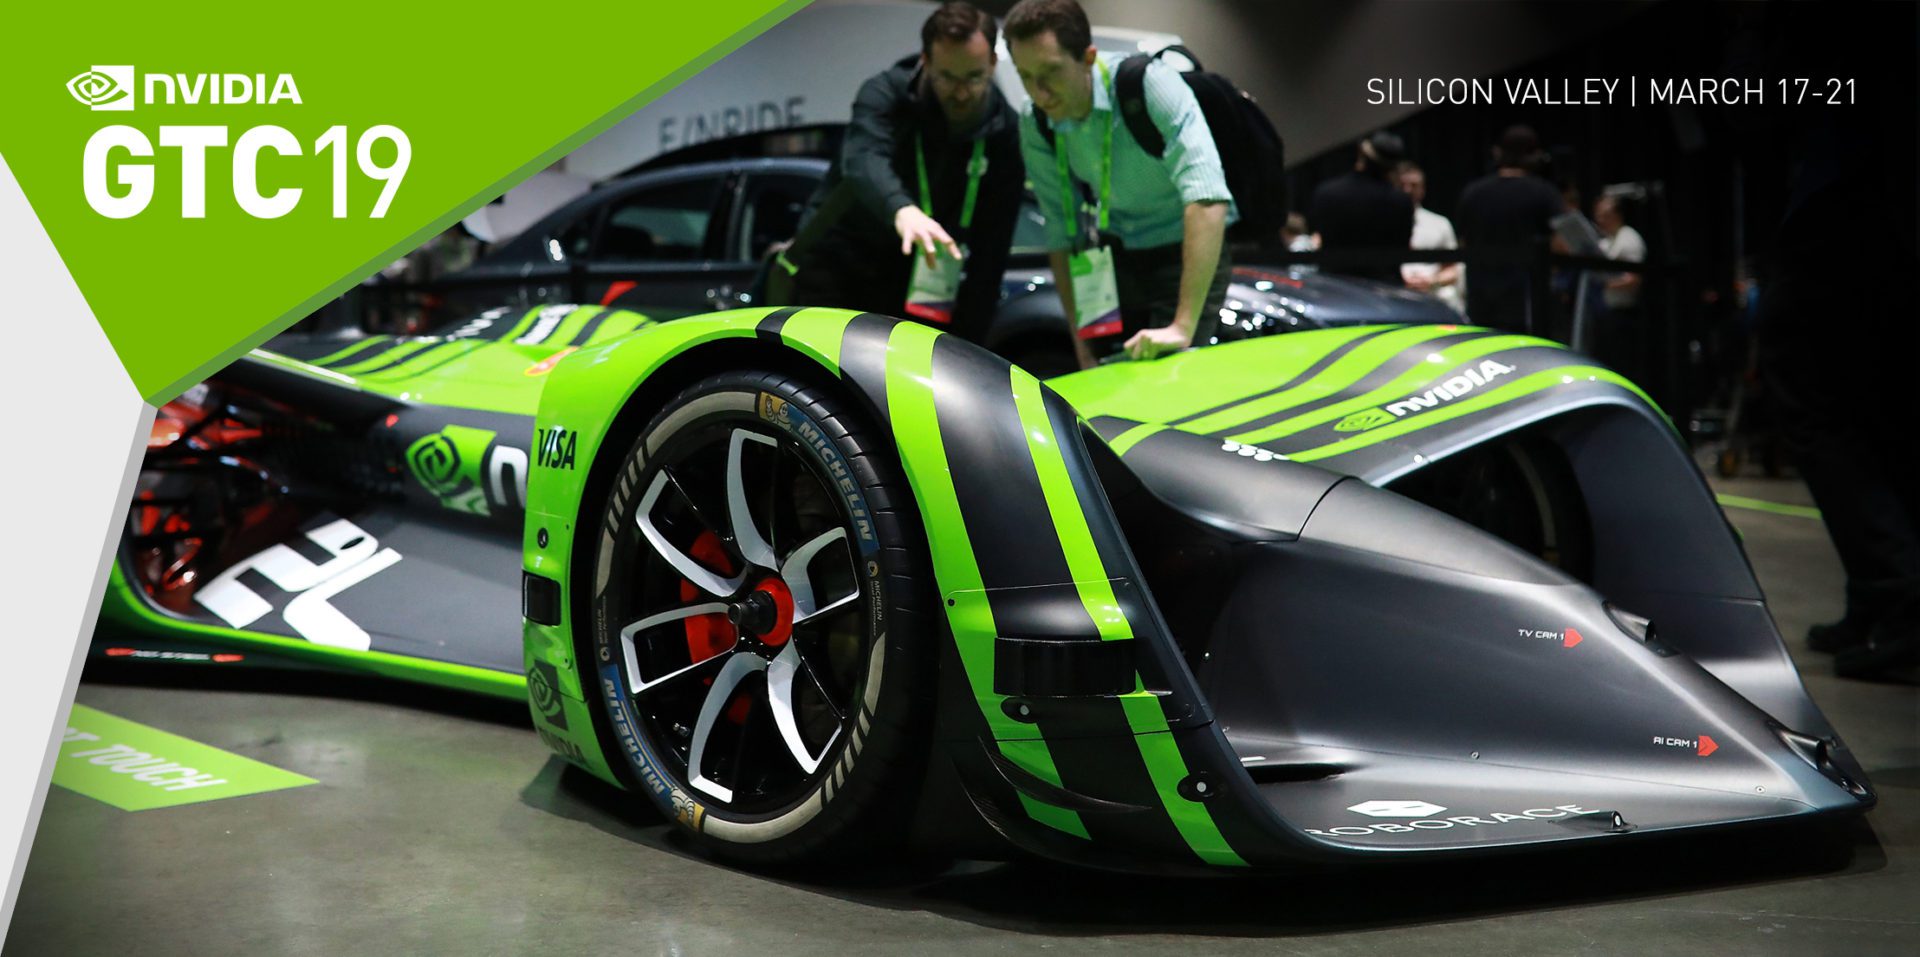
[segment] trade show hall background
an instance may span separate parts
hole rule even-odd
[[[1375,870],[1221,880],[1128,877],[1038,864],[936,860],[801,873],[733,868],[708,858],[649,806],[557,759],[530,726],[525,704],[322,670],[218,667],[101,626],[79,681],[74,726],[114,727],[233,769],[234,796],[200,803],[55,777],[19,889],[5,954],[183,954],[864,953],[1058,951],[1307,952],[1920,954],[1920,673],[1898,657],[1843,678],[1807,635],[1849,612],[1849,568],[1834,539],[1875,495],[1912,498],[1905,410],[1920,314],[1914,307],[1920,5],[1683,2],[1292,3],[1087,0],[1102,49],[1154,49],[1176,39],[1259,101],[1285,141],[1291,208],[1305,214],[1317,190],[1352,171],[1360,141],[1386,131],[1424,173],[1426,209],[1457,218],[1463,190],[1495,170],[1494,147],[1524,124],[1537,144],[1526,171],[1552,185],[1568,214],[1559,244],[1526,249],[1527,331],[1577,345],[1640,383],[1673,421],[1740,538],[1808,693],[1844,736],[1880,794],[1876,811],[1838,827],[1726,833],[1558,854],[1383,866]],[[634,277],[549,255],[543,217],[694,163],[769,161],[789,182],[789,226],[840,144],[858,83],[914,49],[931,4],[820,0],[662,96],[301,322],[290,335],[325,338],[442,331],[485,308],[612,301],[665,318],[753,301],[764,285],[769,236],[746,232],[738,262],[648,263]],[[1505,91],[1530,84],[1568,91],[1584,80],[1714,82],[1761,76],[1765,102],[1514,103]],[[1296,281],[1425,260],[1409,248],[1314,249],[1310,222],[1284,243],[1237,250],[1235,262]],[[1380,90],[1429,90],[1429,78],[1490,83],[1495,102],[1377,102]],[[547,38],[519,67],[565,96],[564,60],[599,40]],[[1849,103],[1783,102],[1797,79],[1848,89]],[[1615,213],[1644,241],[1639,261],[1614,258]],[[1024,292],[1049,297],[1040,251],[1028,249]],[[1639,280],[1631,303],[1599,290],[1623,275]],[[1425,252],[1474,266],[1486,249]],[[500,69],[492,54],[448,69]],[[1004,61],[997,80],[1013,96],[1019,85]],[[6,209],[26,207],[0,175]],[[533,260],[498,261],[524,245]],[[1011,0],[981,0],[1002,16]]]

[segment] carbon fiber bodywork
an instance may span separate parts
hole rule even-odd
[[[1547,341],[1447,325],[1342,328],[1256,339],[1042,382],[988,352],[920,325],[826,309],[744,310],[657,324],[615,309],[542,307],[445,337],[289,346],[308,358],[257,353],[213,383],[304,412],[307,430],[372,452],[336,462],[301,521],[246,548],[250,570],[206,569],[233,588],[184,609],[161,607],[133,555],[165,536],[133,523],[106,616],[163,636],[528,698],[541,739],[566,759],[622,787],[653,789],[697,828],[703,799],[609,757],[622,733],[595,703],[604,667],[582,637],[602,506],[621,490],[617,462],[643,424],[677,392],[720,370],[753,368],[794,377],[851,398],[892,442],[924,531],[939,619],[935,727],[913,840],[929,850],[988,856],[1014,848],[1087,865],[1132,869],[1275,867],[1407,853],[1466,853],[1864,811],[1874,798],[1858,766],[1801,687],[1738,544],[1671,427],[1631,383]],[[1480,481],[1462,462],[1504,460],[1533,510],[1531,538],[1495,521],[1515,507],[1457,507],[1439,489]],[[300,560],[261,563],[276,548]]]

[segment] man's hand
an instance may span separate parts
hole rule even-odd
[[[1174,324],[1168,326],[1145,329],[1138,332],[1125,343],[1124,349],[1131,360],[1153,359],[1190,348],[1193,331]]]
[[[937,250],[943,247],[956,260],[962,258],[960,248],[940,224],[915,205],[906,205],[895,212],[894,227],[902,240],[901,251],[903,255],[912,254],[918,246],[928,267],[935,266]]]

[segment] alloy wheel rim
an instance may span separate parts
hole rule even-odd
[[[738,420],[692,427],[660,447],[643,475],[640,502],[620,540],[635,553],[633,601],[615,601],[612,611],[628,702],[653,741],[677,760],[680,783],[706,800],[746,814],[775,811],[804,798],[832,768],[826,760],[854,730],[871,628],[861,610],[862,579],[844,506],[827,475],[789,439]]]

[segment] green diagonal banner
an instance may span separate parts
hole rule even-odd
[[[216,2],[179,7],[90,4],[85,29],[74,30],[72,7],[30,4],[9,13],[9,51],[0,61],[0,87],[10,91],[0,129],[0,155],[5,158],[141,394],[151,403],[163,402],[802,7],[807,0],[705,0],[697,5],[659,2],[484,5],[455,8],[348,0],[311,8]]]

